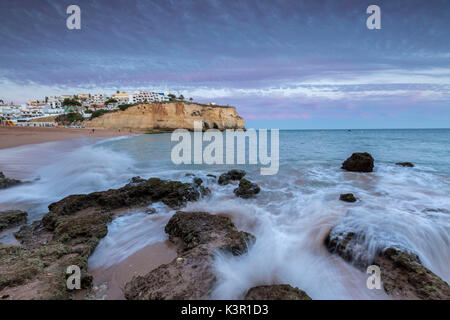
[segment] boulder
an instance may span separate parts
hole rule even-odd
[[[26,222],[27,218],[27,212],[19,210],[9,210],[5,211],[0,211],[0,231],[4,230],[5,229],[17,226]]]
[[[357,200],[353,194],[351,193],[347,193],[349,194],[341,194],[339,198],[341,201],[348,202],[356,202]]]
[[[134,176],[136,177],[132,177],[130,181],[130,185],[134,186],[145,182],[147,181],[139,176]]]
[[[22,183],[20,180],[12,179],[5,177],[6,176],[2,173],[4,172],[0,172],[0,189],[2,189],[14,186]]]
[[[71,299],[72,292],[66,288],[67,266],[76,265],[81,269],[81,288],[89,289],[92,284],[92,277],[88,271],[88,259],[95,249],[101,238],[105,237],[108,231],[107,225],[113,218],[113,209],[123,209],[133,207],[138,207],[160,201],[165,203],[169,206],[174,207],[199,198],[201,192],[191,184],[174,181],[167,181],[154,178],[137,183],[132,182],[119,189],[115,189],[83,195],[77,195],[69,196],[49,206],[49,211],[42,220],[23,227],[14,234],[23,247],[4,246],[0,245],[0,296],[8,296],[12,299]]]
[[[410,162],[397,162],[396,165],[406,167],[414,167],[414,164]]]
[[[349,158],[344,161],[341,168],[348,171],[357,172],[372,172],[374,167],[374,160],[372,156],[368,153],[364,152],[366,153],[353,153]]]
[[[259,286],[251,288],[247,293],[244,300],[312,300],[305,292],[295,287],[295,288],[287,284],[280,284],[282,285],[277,285]]]
[[[359,268],[365,271],[369,265],[379,265],[381,272],[381,278],[385,292],[393,297],[397,299],[447,300],[450,300],[450,286],[435,274],[423,266],[418,256],[403,249],[389,247],[379,251],[372,260],[367,254],[367,249],[364,243],[364,235],[357,234],[352,232],[335,234],[332,230],[326,239],[325,243],[329,251],[339,255]]]
[[[171,299],[208,299],[216,279],[212,268],[214,253],[218,251],[228,252],[234,255],[239,255],[247,251],[249,243],[256,241],[251,234],[244,232],[239,232],[231,221],[229,217],[214,215],[204,212],[184,212],[178,211],[169,221],[165,228],[171,242],[178,245],[178,257],[168,264],[162,265],[143,276],[136,276],[125,285],[124,291],[126,299],[138,300]]]
[[[227,185],[230,181],[234,181],[241,180],[246,174],[247,173],[243,170],[239,170],[233,169],[219,176],[218,183],[221,185]]]
[[[54,216],[60,216],[69,215],[87,208],[94,207],[106,209],[110,210],[119,208],[147,206],[152,203],[160,201],[172,208],[179,208],[188,201],[197,201],[201,195],[207,193],[207,189],[202,187],[197,188],[195,185],[178,181],[174,181],[162,180],[158,178],[151,178],[140,184],[130,183],[121,188],[81,195],[71,195],[55,203],[49,205],[49,213],[43,219],[44,225],[51,230],[54,228]]]
[[[234,193],[239,197],[246,199],[250,198],[254,196],[260,192],[260,188],[257,184],[253,183],[248,180],[244,178],[242,178],[239,183],[239,187],[234,190]]]
[[[195,185],[200,186],[203,182],[204,181],[200,178],[197,177],[193,179],[193,181]]]

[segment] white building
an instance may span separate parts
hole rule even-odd
[[[50,108],[46,103],[41,103],[31,102],[31,103],[23,105],[20,108],[21,117],[37,117],[44,116],[47,110],[51,109]]]
[[[21,115],[20,106],[15,105],[1,104],[0,105],[0,118],[5,118],[9,120],[16,119],[20,117]]]
[[[107,96],[104,94],[93,94],[95,95],[91,96],[91,103],[97,105],[104,105],[105,101],[107,100]]]
[[[111,98],[117,100],[118,105],[125,104],[133,103],[132,102],[132,95],[126,92],[119,92],[121,93],[116,93],[111,96]]]
[[[54,109],[63,107],[62,106],[62,100],[58,97],[54,96],[50,96],[47,101],[47,102],[50,106],[50,108]]]
[[[169,101],[169,97],[167,97],[164,93],[160,93],[144,91],[137,91],[132,95],[131,99],[132,103],[147,103]]]

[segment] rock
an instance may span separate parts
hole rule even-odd
[[[200,178],[197,177],[193,179],[194,184],[197,184],[195,185],[200,186],[203,182],[204,181]]]
[[[207,177],[210,177],[215,179],[218,177],[216,175],[208,174],[207,173]]]
[[[67,197],[49,206],[49,211],[42,220],[21,228],[15,235],[23,247],[0,245],[0,296],[8,295],[15,299],[67,299],[71,297],[72,292],[66,288],[67,266],[76,265],[81,269],[81,287],[87,289],[91,287],[93,278],[88,272],[88,259],[100,241],[108,232],[107,224],[113,219],[112,209],[120,209],[150,204],[159,201],[163,202],[170,206],[174,207],[189,201],[198,199],[200,192],[190,184],[186,184],[176,181],[166,181],[154,178],[138,184],[131,183],[119,189],[115,189],[83,195],[75,195]]]
[[[185,176],[187,177],[191,176],[195,176],[195,174],[191,173],[186,173]]]
[[[244,178],[243,177],[240,181],[239,186],[238,188],[234,189],[234,193],[239,197],[247,199],[248,198],[250,198],[254,196],[260,192],[260,188],[257,184],[253,183],[252,183],[248,180]]]
[[[339,199],[342,201],[349,202],[356,202],[357,200],[352,193],[347,193],[349,194],[341,194]]]
[[[338,254],[346,260],[351,262],[356,266],[365,271],[368,265],[378,265],[381,270],[381,278],[385,292],[395,298],[433,300],[450,300],[450,286],[435,274],[422,265],[418,256],[405,250],[398,249],[390,247],[382,250],[371,260],[367,255],[367,249],[364,244],[364,235],[360,235],[350,232],[343,234],[334,234],[332,230],[325,241],[325,243],[330,252]]]
[[[0,172],[0,189],[8,188],[22,183],[20,180],[12,179],[8,178],[4,176],[3,172]]]
[[[207,299],[216,279],[212,269],[214,253],[220,250],[236,255],[247,252],[248,244],[254,241],[254,236],[245,232],[239,232],[228,217],[214,215],[204,212],[184,212],[178,211],[169,221],[165,228],[171,242],[179,245],[178,257],[168,264],[162,265],[143,276],[136,276],[126,284],[124,292],[126,299],[152,300],[157,299]]]
[[[206,194],[208,190],[197,188],[191,184],[178,181],[172,181],[162,180],[158,178],[150,178],[143,183],[135,184],[131,183],[119,189],[113,189],[106,191],[92,193],[84,195],[71,195],[55,203],[49,205],[50,213],[43,217],[43,224],[51,231],[54,227],[54,223],[53,218],[55,215],[60,216],[68,215],[90,207],[95,207],[107,209],[113,209],[137,206],[147,206],[152,203],[160,201],[172,208],[179,208],[188,201],[194,201],[198,200],[202,193]]]
[[[312,300],[305,292],[295,287],[295,288],[287,284],[280,285],[258,286],[250,289],[245,296],[245,300]]]
[[[21,224],[26,222],[27,218],[27,212],[19,210],[8,210],[6,211],[0,211],[0,231],[1,231],[8,228],[14,227]]]
[[[397,162],[396,165],[406,167],[414,167],[414,164],[410,162]]]
[[[218,183],[221,185],[227,185],[230,181],[234,180],[236,181],[242,179],[246,174],[247,173],[243,170],[239,170],[233,169],[219,176]]]
[[[351,157],[344,161],[341,168],[347,170],[347,171],[358,172],[372,172],[373,170],[374,164],[374,160],[372,156],[368,153],[353,153]]]
[[[383,287],[386,293],[397,298],[406,297],[415,299],[430,300],[450,300],[450,286],[444,281],[421,264],[419,257],[414,254],[403,251],[393,248],[388,248],[375,257],[374,264],[379,265],[382,272],[382,277]]]
[[[156,209],[154,208],[147,208],[145,211],[146,214],[154,214],[156,213]]]
[[[134,176],[136,177],[132,177],[130,181],[130,185],[134,185],[133,186],[146,182],[146,180],[141,178],[140,176]]]

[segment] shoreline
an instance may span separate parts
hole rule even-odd
[[[94,134],[92,134],[92,128],[77,128],[45,127],[0,127],[0,149],[4,149],[17,147],[25,145],[36,144],[55,141],[67,140],[77,138],[109,138],[134,135],[136,133],[126,130],[95,128]]]

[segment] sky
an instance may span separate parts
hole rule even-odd
[[[82,1],[70,0],[1,0],[0,5],[0,99],[20,103],[53,95],[66,94],[145,90],[173,92],[198,101],[236,106],[238,112],[246,121],[246,128],[313,129],[378,128],[450,128],[450,0],[390,0],[386,1],[366,0],[91,0]],[[81,10],[81,30],[69,30],[66,26],[67,6],[77,4]],[[377,4],[381,10],[381,30],[369,30],[366,26],[367,6]]]

